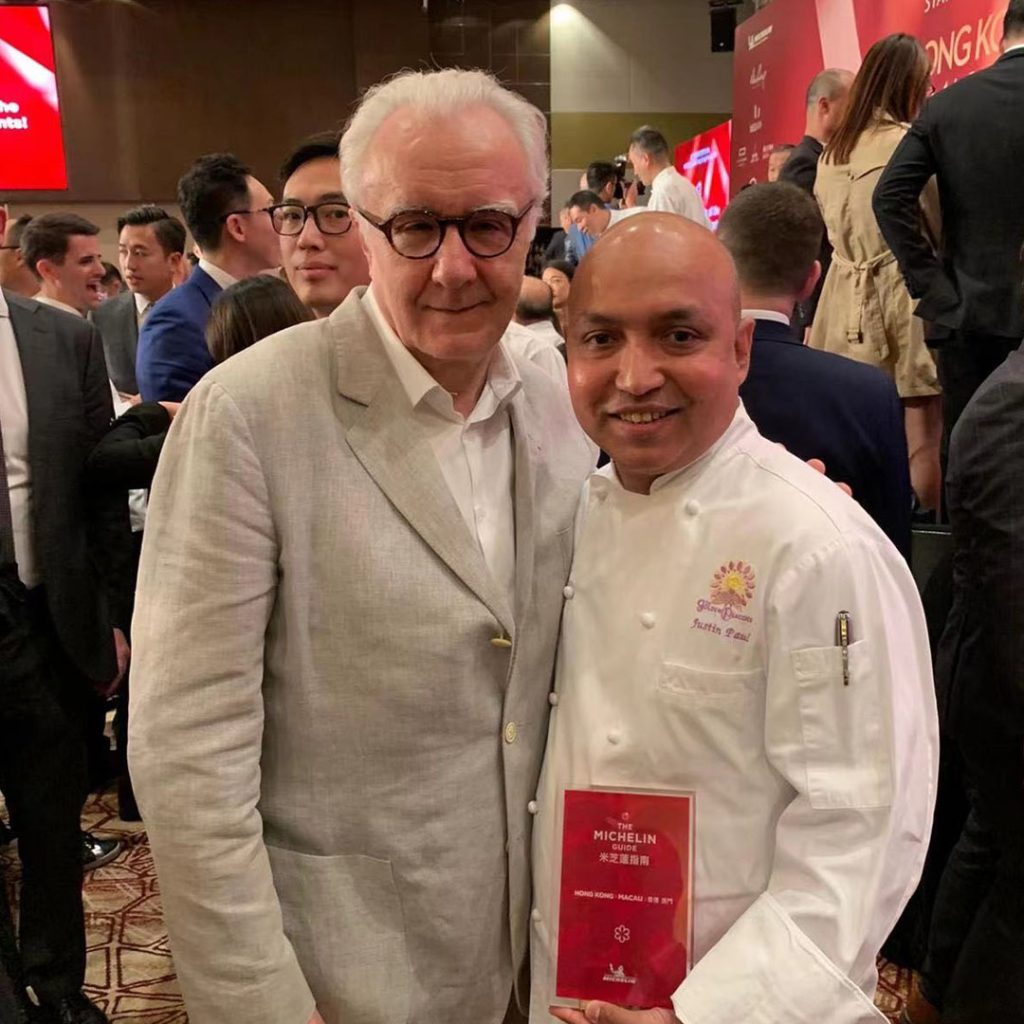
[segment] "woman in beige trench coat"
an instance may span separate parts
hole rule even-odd
[[[819,161],[815,192],[834,252],[811,330],[809,345],[877,366],[892,376],[904,405],[912,486],[923,508],[937,508],[941,492],[939,453],[941,437],[941,396],[935,362],[924,341],[924,323],[912,313],[914,305],[892,253],[881,234],[871,207],[872,193],[888,161],[916,117],[930,89],[930,61],[921,42],[903,33],[882,38],[870,48],[853,83],[845,116]],[[933,178],[922,194],[921,213],[928,234],[938,239],[938,194]]]

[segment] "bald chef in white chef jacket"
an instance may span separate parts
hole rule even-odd
[[[886,1020],[873,1005],[876,954],[916,885],[927,848],[935,794],[938,738],[926,629],[914,582],[898,552],[860,507],[827,479],[760,435],[737,399],[749,358],[752,324],[740,320],[737,284],[730,257],[710,232],[679,217],[655,214],[620,224],[598,243],[578,270],[571,298],[569,376],[576,415],[614,462],[589,478],[578,517],[574,568],[568,585],[548,744],[535,818],[531,1021],[599,1021],[610,1024],[862,1024]],[[674,1010],[628,1010],[591,1002],[584,1011],[549,1009],[554,989],[563,790],[593,786],[696,791],[694,968],[673,995]],[[849,612],[848,686],[835,637],[838,612]]]

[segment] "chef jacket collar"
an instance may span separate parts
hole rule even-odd
[[[755,427],[740,400],[733,419],[727,429],[711,447],[690,464],[659,477],[652,483],[650,495],[637,494],[626,490],[623,486],[612,462],[595,471],[589,479],[590,492],[598,497],[614,492],[635,497],[641,500],[674,485],[689,484],[699,478],[717,453],[727,446],[733,444]]]

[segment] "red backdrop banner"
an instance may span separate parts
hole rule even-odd
[[[750,182],[766,180],[768,156],[775,145],[798,142],[803,135],[806,88],[815,74],[826,67],[843,67],[856,72],[863,54],[878,39],[893,32],[906,32],[921,38],[932,60],[934,86],[938,91],[968,74],[990,65],[999,56],[1002,22],[1007,0],[776,0],[737,27],[734,56],[732,194]]]
[[[730,164],[732,121],[727,121],[677,146],[674,156],[676,169],[693,183],[701,198],[713,229],[717,229],[717,224],[730,196]]]
[[[67,180],[53,48],[48,7],[6,6],[0,8],[0,189],[66,189]]]

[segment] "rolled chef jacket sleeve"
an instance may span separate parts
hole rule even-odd
[[[765,741],[768,760],[795,790],[775,826],[773,866],[767,888],[702,958],[674,995],[675,1012],[684,1024],[823,1024],[859,1024],[885,1020],[869,998],[876,984],[875,957],[919,879],[928,840],[934,803],[938,747],[937,726],[926,628],[914,582],[894,549],[872,538],[840,539],[815,551],[781,574],[771,591],[766,612],[767,679]],[[849,685],[844,684],[841,653],[835,642],[836,615],[841,609],[850,613]]]

